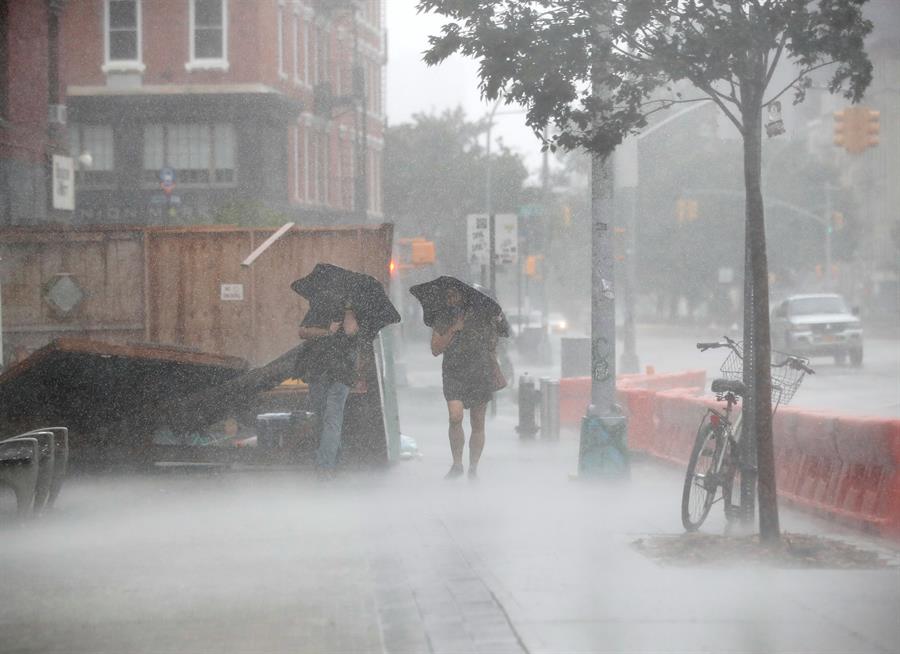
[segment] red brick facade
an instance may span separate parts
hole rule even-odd
[[[49,86],[49,10],[47,0],[0,0],[0,223],[18,224],[40,222],[55,218],[47,205],[47,182],[49,156],[60,149],[48,120]]]
[[[81,151],[105,150],[94,170],[83,174],[77,201],[86,211],[81,222],[168,222],[152,211],[159,192],[151,178],[160,161],[178,171],[177,192],[182,197],[179,222],[201,222],[222,207],[260,202],[306,223],[375,218],[381,215],[381,152],[383,145],[384,0],[83,0],[67,4],[63,17],[62,40],[63,76],[67,84],[73,142]],[[354,59],[364,72],[366,103],[365,141],[361,140],[362,115],[352,99]],[[183,163],[197,154],[195,145],[175,143],[180,139],[212,140],[210,163]],[[366,216],[356,208],[356,199],[363,197],[356,185],[365,178]],[[329,117],[317,110],[329,96],[336,99]],[[356,161],[365,155],[364,176]],[[228,134],[225,146],[213,141]],[[112,219],[106,219],[110,205],[115,205]],[[166,140],[166,146],[151,142],[154,138]],[[145,205],[150,217],[141,216]]]

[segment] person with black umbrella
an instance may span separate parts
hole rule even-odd
[[[317,470],[327,478],[334,474],[340,449],[345,405],[358,376],[357,363],[361,344],[372,340],[380,329],[389,324],[399,322],[400,316],[387,297],[382,285],[374,278],[329,264],[318,264],[309,275],[294,282],[291,289],[309,300],[310,306],[299,328],[299,338],[312,342],[298,362],[298,375],[309,385],[308,408],[318,416],[319,428],[319,445],[316,455]]]
[[[496,356],[496,347],[499,336],[508,336],[508,327],[499,304],[485,293],[452,277],[440,277],[430,282],[412,287],[410,291],[422,304],[425,323],[432,328],[431,351],[434,356],[443,355],[442,367],[443,391],[448,409],[449,426],[448,433],[453,464],[445,476],[450,480],[464,474],[463,457],[465,438],[463,424],[464,412],[468,408],[471,428],[469,439],[469,478],[475,478],[485,442],[485,419],[487,405],[493,393],[505,387],[506,381],[500,372]]]

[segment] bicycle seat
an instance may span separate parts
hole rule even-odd
[[[744,396],[746,392],[746,387],[742,381],[722,378],[713,379],[711,386],[712,393],[721,394],[730,392],[739,396]]]

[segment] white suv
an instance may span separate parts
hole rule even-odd
[[[791,354],[806,356],[833,356],[836,364],[844,364],[848,356],[852,365],[861,366],[863,359],[863,331],[857,312],[849,310],[842,296],[835,294],[791,295],[777,306],[771,315],[771,328],[773,347]]]

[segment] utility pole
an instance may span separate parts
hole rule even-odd
[[[635,232],[636,228],[635,222],[638,186],[638,140],[634,137],[625,139],[615,152],[617,205],[621,208],[617,213],[625,227],[624,264],[624,273],[621,287],[623,295],[624,324],[623,349],[620,359],[620,368],[623,373],[639,373],[639,359],[636,351],[635,304],[636,283],[635,276],[636,236]]]
[[[355,153],[356,157],[354,183],[354,207],[360,224],[366,223],[368,219],[368,186],[367,163],[368,152],[367,133],[368,112],[367,107],[367,94],[365,74],[360,55],[358,19],[357,13],[359,8],[357,2],[351,0],[350,4],[353,40],[352,93],[357,109],[356,116]]]
[[[615,390],[616,367],[615,354],[615,299],[612,219],[613,215],[613,190],[614,174],[612,162],[595,155],[592,157],[591,190],[592,207],[591,324],[591,403],[581,425],[579,460],[579,475],[584,476],[626,476],[628,470],[626,421],[624,416],[616,415]]]

